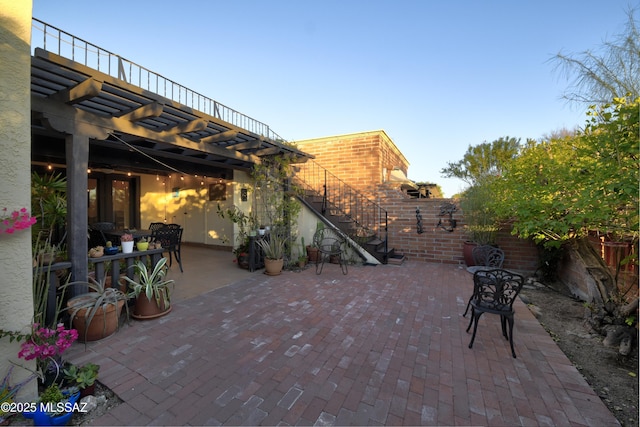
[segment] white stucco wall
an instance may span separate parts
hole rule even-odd
[[[233,181],[223,182],[226,186],[226,201],[209,200],[209,185],[219,181],[211,178],[187,176],[181,178],[150,175],[140,175],[141,189],[141,227],[146,228],[152,222],[178,223],[184,227],[183,242],[234,248],[239,228],[227,219],[222,219],[217,213],[218,203],[225,210],[236,206],[248,214],[254,209],[251,179],[247,173],[234,170]],[[298,220],[298,238],[296,244],[300,245],[300,237],[304,236],[305,244],[311,244],[317,225],[318,217],[304,206]],[[248,190],[248,199],[242,202],[241,192],[243,188]]]
[[[218,203],[224,209],[230,208],[234,205],[247,212],[252,209],[250,177],[245,172],[234,171],[233,181],[221,181],[226,188],[226,200],[209,200],[209,185],[221,183],[216,179],[201,177],[173,175],[169,177],[152,175],[140,175],[141,199],[140,203],[141,219],[141,227],[148,227],[151,222],[178,223],[184,228],[183,242],[230,247],[232,247],[238,232],[237,228],[229,220],[223,219],[217,214]],[[246,188],[250,191],[247,201],[241,201],[241,188]]]
[[[0,216],[3,208],[7,208],[9,212],[24,207],[30,208],[30,152],[31,142],[30,119],[30,52],[32,5],[31,1],[0,0],[0,84],[0,144],[2,155],[0,159]],[[0,328],[7,330],[28,330],[33,315],[32,290],[31,230],[23,230],[12,234],[0,234],[0,318]],[[10,364],[9,361],[24,362],[17,358],[19,343],[10,343],[5,337],[0,344],[0,378],[3,378]],[[36,381],[32,381],[23,390],[19,398],[33,398],[37,393]],[[29,375],[27,370],[16,368],[13,372],[12,384]]]

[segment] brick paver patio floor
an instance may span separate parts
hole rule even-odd
[[[109,338],[88,345],[74,344],[69,360],[77,364],[92,361],[101,365],[100,380],[125,401],[95,422],[99,425],[362,425],[615,426],[618,422],[521,301],[516,302],[515,345],[517,360],[511,357],[508,343],[501,335],[499,317],[490,314],[482,316],[473,350],[468,348],[467,319],[462,317],[471,287],[471,275],[457,266],[408,262],[402,266],[350,267],[348,276],[342,275],[337,265],[327,265],[319,277],[313,268],[272,277],[256,272],[224,287],[174,303],[172,313],[152,321],[134,321]]]

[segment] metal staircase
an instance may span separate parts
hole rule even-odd
[[[292,183],[303,190],[301,200],[311,209],[343,233],[382,264],[404,258],[394,253],[394,249],[388,247],[388,219],[386,210],[376,203],[372,201],[312,160],[309,160],[303,164],[296,165]]]

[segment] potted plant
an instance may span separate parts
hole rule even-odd
[[[249,235],[250,231],[255,229],[255,218],[251,215],[247,214],[236,206],[232,208],[223,209],[219,203],[217,206],[217,213],[221,219],[228,219],[233,223],[238,225],[238,233],[236,237],[236,245],[233,251],[234,254],[239,267],[247,269],[249,268],[249,250],[250,240]],[[230,240],[226,237],[222,239],[225,243]]]
[[[171,310],[170,297],[170,286],[175,280],[165,280],[168,269],[166,265],[167,259],[163,257],[151,268],[147,268],[147,265],[141,260],[136,261],[133,266],[138,280],[137,281],[125,276],[131,290],[130,296],[135,296],[136,300],[132,317],[139,320],[143,320],[155,318],[165,315]]]
[[[149,247],[149,243],[145,237],[143,237],[136,243],[136,247],[138,251],[146,251]]]
[[[61,390],[58,384],[54,383],[46,388],[40,395],[34,412],[23,412],[24,418],[32,419],[35,426],[52,426],[67,425],[73,415],[73,410],[74,406],[78,400],[80,392],[72,388]]]
[[[499,228],[497,218],[492,205],[492,200],[494,200],[494,196],[488,183],[477,183],[465,191],[460,200],[460,204],[464,217],[464,228],[469,238],[464,244],[463,251],[463,255],[467,266],[472,266],[475,264],[472,256],[473,247],[479,245],[495,245],[496,234]]]
[[[307,262],[307,256],[303,254],[300,254],[298,258],[298,267],[300,268],[304,268]]]
[[[309,263],[317,263],[319,259],[319,249],[315,244],[315,242],[312,242],[312,244],[306,246],[306,250]],[[316,233],[324,228],[324,223],[319,221],[318,221],[316,225]]]
[[[121,236],[121,240],[122,252],[125,253],[132,253],[133,251],[134,242],[133,235],[129,233],[125,233]]]
[[[69,314],[71,323],[78,332],[78,339],[83,342],[99,340],[112,334],[119,328],[119,320],[122,308],[125,307],[128,316],[127,294],[116,288],[106,286],[106,277],[99,281],[89,277],[89,282],[71,282],[63,286],[62,289],[72,285],[82,284],[88,287],[89,292],[69,299],[66,309]]]
[[[104,253],[107,255],[114,255],[118,253],[118,248],[112,245],[114,244],[110,241],[108,241],[107,240],[106,245],[104,248]]]
[[[261,239],[256,242],[263,252],[265,264],[265,273],[269,275],[279,275],[282,271],[284,260],[284,256],[286,239],[277,232],[272,232],[267,238]]]
[[[95,394],[95,381],[97,380],[100,367],[96,364],[92,363],[88,363],[79,367],[74,364],[63,370],[65,375],[65,379],[70,386],[77,387],[80,391],[80,398]]]
[[[307,262],[308,258],[305,243],[304,237],[302,235],[301,240],[300,250],[298,258],[298,264],[299,268],[304,268]]]

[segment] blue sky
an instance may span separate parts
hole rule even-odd
[[[269,0],[185,1],[109,0],[33,0],[33,16],[71,34],[117,54],[269,125],[277,133],[288,141],[384,129],[410,162],[408,177],[415,181],[436,182],[449,197],[465,188],[461,181],[443,178],[439,172],[447,163],[460,160],[469,146],[505,136],[536,139],[564,127],[571,129],[584,123],[584,111],[559,99],[568,83],[549,61],[557,52],[572,53],[595,50],[623,30],[629,6],[638,6],[638,0],[493,0],[479,1],[387,0]]]

